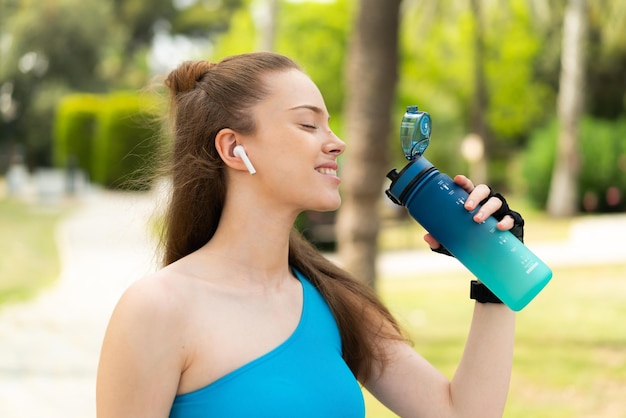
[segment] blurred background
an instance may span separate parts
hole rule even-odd
[[[465,173],[477,183],[486,182],[502,192],[527,219],[527,243],[554,265],[555,279],[520,318],[519,341],[508,417],[626,417],[623,390],[626,385],[626,330],[621,323],[626,313],[626,226],[626,2],[619,0],[309,0],[0,0],[0,416],[54,416],[53,409],[69,412],[58,416],[93,416],[89,405],[75,414],[45,395],[49,384],[72,391],[82,390],[90,402],[97,351],[107,316],[125,284],[156,265],[153,247],[159,221],[148,208],[160,207],[167,181],[148,182],[158,154],[170,141],[161,123],[166,111],[162,79],[183,60],[204,59],[216,61],[229,55],[267,49],[293,57],[312,78],[324,95],[334,130],[349,146],[340,160],[344,204],[337,213],[304,213],[296,226],[324,251],[375,288],[405,323],[419,350],[445,371],[452,373],[464,341],[469,306],[463,294],[469,273],[440,265],[425,254],[421,228],[384,197],[386,171],[406,164],[398,141],[400,121],[407,106],[416,104],[433,118],[433,136],[426,156],[444,173]],[[19,402],[43,407],[47,415],[30,415],[8,406]],[[369,397],[369,417],[394,416]],[[423,280],[407,280],[407,270],[422,262]],[[73,336],[78,328],[88,340],[77,345]],[[107,288],[113,274],[122,277]]]

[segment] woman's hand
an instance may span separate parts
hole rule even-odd
[[[503,196],[498,193],[494,193],[489,186],[482,184],[475,186],[472,181],[463,175],[457,175],[454,179],[455,183],[464,189],[469,195],[464,206],[466,210],[471,211],[480,205],[480,209],[474,214],[473,220],[478,223],[482,222],[490,216],[494,216],[498,221],[497,226],[498,230],[510,230],[519,239],[523,242],[523,233],[524,221],[520,214],[511,210]],[[425,234],[424,239],[429,245],[433,251],[451,255],[431,234]]]

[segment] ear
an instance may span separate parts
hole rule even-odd
[[[229,128],[224,128],[217,133],[215,140],[215,146],[217,151],[221,158],[227,166],[233,169],[243,171],[248,171],[242,159],[235,155],[234,149],[238,144],[237,142],[239,135],[238,133]]]

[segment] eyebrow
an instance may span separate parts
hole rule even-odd
[[[304,104],[302,105],[295,106],[289,109],[289,110],[293,110],[306,109],[310,110],[317,114],[321,115],[325,115],[325,111],[318,107],[313,105]],[[330,115],[328,115],[328,119],[330,120]]]

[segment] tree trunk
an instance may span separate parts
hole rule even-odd
[[[484,64],[485,49],[484,36],[484,22],[482,10],[482,0],[471,0],[470,4],[474,20],[474,29],[473,33],[474,49],[473,59],[474,63],[474,97],[472,107],[470,114],[471,120],[469,125],[472,133],[476,135],[475,138],[482,142],[482,155],[473,163],[471,168],[472,180],[474,184],[487,183],[489,175],[488,172],[488,163],[490,151],[493,145],[490,140],[486,117],[488,102],[487,85]]]
[[[259,29],[259,33],[258,50],[263,51],[275,51],[275,46],[276,34],[278,21],[279,5],[279,0],[263,0],[260,6],[258,21]]]
[[[398,32],[400,0],[361,0],[348,52],[347,69],[347,92],[345,112],[348,145],[342,168],[342,192],[343,204],[337,220],[338,251],[341,262],[346,269],[375,288],[376,272],[377,240],[380,226],[380,220],[378,208],[388,167],[388,142],[391,125],[391,110],[393,106],[397,76],[398,46]]]
[[[560,84],[557,105],[557,110],[559,121],[559,132],[555,164],[552,175],[547,208],[549,214],[556,217],[562,217],[574,215],[577,211],[578,205],[578,180],[580,161],[578,146],[578,128],[583,109],[584,94],[585,58],[584,47],[587,29],[585,0],[569,0],[567,6],[564,19],[561,62]]]

